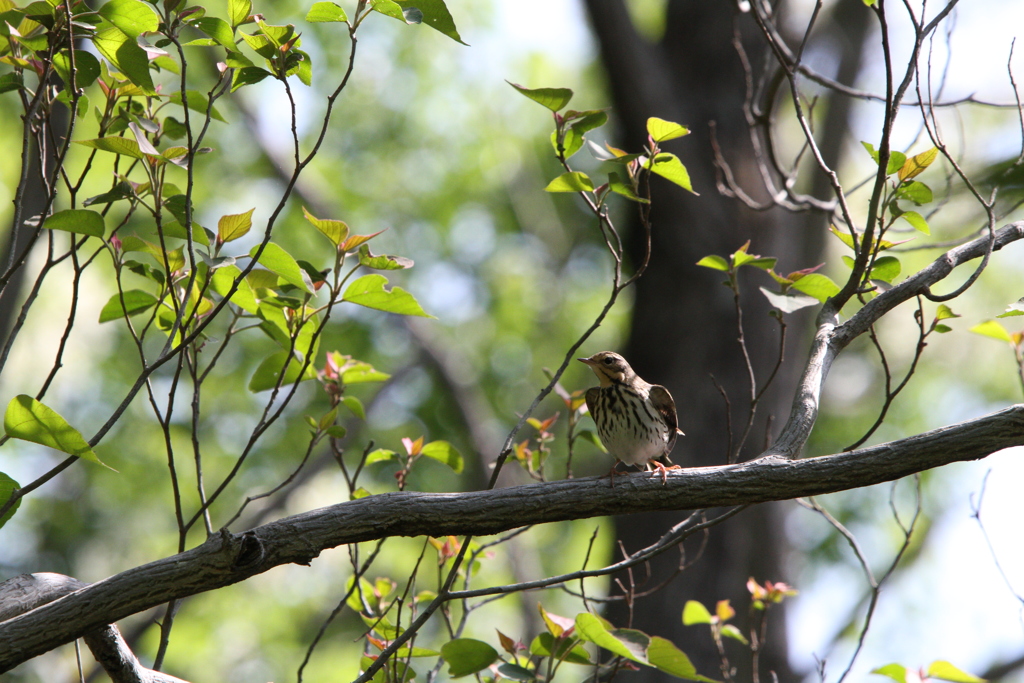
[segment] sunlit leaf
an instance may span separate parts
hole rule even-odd
[[[317,378],[316,374],[311,365],[302,370],[303,363],[284,351],[279,351],[264,359],[254,373],[248,386],[249,390],[255,393],[279,386],[283,387],[298,382]],[[284,370],[284,377],[280,378]],[[287,360],[287,368],[284,367]]]
[[[706,624],[710,624],[712,620],[710,613],[702,603],[694,600],[689,600],[685,603],[682,615],[682,621],[684,625]]]
[[[218,237],[223,244],[232,241],[241,237],[248,233],[252,225],[252,215],[255,209],[254,208],[240,214],[223,215],[218,222]]]
[[[453,19],[443,0],[394,0],[404,10],[406,21],[411,21],[408,12],[413,9],[420,11],[421,15],[416,23],[423,23],[456,41],[465,45],[458,32]]]
[[[695,195],[699,194],[693,190],[688,172],[686,168],[674,154],[666,153],[660,153],[653,160],[649,160],[645,166],[657,175],[661,176],[687,190]]]
[[[908,211],[900,213],[899,217],[907,221],[914,229],[927,235],[930,235],[930,228],[925,218],[919,213],[915,211]]]
[[[553,180],[545,187],[545,191],[550,192],[570,192],[593,191],[594,186],[588,175],[582,172],[568,172],[559,176]]]
[[[343,295],[342,300],[347,301],[371,308],[402,315],[409,315],[425,317],[433,317],[424,311],[414,297],[408,292],[397,286],[389,290],[385,286],[388,281],[383,275],[371,274],[359,278],[350,284]]]
[[[556,113],[567,105],[573,95],[573,91],[567,88],[547,88],[529,89],[514,83],[509,82],[510,85],[522,94]]]
[[[130,38],[137,39],[141,33],[158,31],[159,25],[159,17],[152,6],[140,0],[107,0],[98,10],[99,14]]]
[[[871,673],[885,676],[890,678],[898,683],[908,683],[907,678],[907,671],[905,667],[897,663],[893,663],[871,670]]]
[[[916,155],[906,160],[899,171],[898,177],[900,181],[903,181],[914,178],[930,166],[936,160],[938,153],[938,149],[935,147]]]
[[[819,301],[823,303],[828,299],[838,293],[840,289],[836,283],[826,276],[818,273],[812,273],[796,280],[791,287],[815,298]]]
[[[697,265],[721,271],[728,271],[730,267],[729,263],[723,257],[716,255],[709,255],[702,258],[696,265]]]
[[[687,680],[700,681],[704,683],[716,683],[714,680],[698,674],[695,667],[689,657],[671,642],[661,637],[653,636],[647,648],[646,656],[649,664],[670,675]]]
[[[974,326],[968,331],[981,335],[1009,343],[1012,343],[1012,338],[1004,326],[994,320],[989,320]]]
[[[463,459],[459,451],[446,441],[434,441],[426,444],[422,447],[421,454],[438,461],[448,466],[456,473],[461,473],[463,469]]]
[[[85,209],[67,209],[56,213],[48,217],[43,224],[44,229],[58,230],[98,237],[104,237],[105,227],[103,216],[96,211]]]
[[[268,242],[257,259],[256,255],[260,245],[254,246],[249,253],[251,257],[256,258],[259,263],[282,278],[287,282],[308,292],[312,292],[312,287],[308,277],[295,260],[288,252],[274,242]]]
[[[16,481],[3,472],[0,472],[0,508],[7,504],[11,497],[20,486]],[[8,522],[20,506],[22,498],[19,498],[3,516],[0,516],[0,529]]]
[[[898,258],[891,256],[883,256],[876,259],[870,274],[871,279],[877,279],[891,284],[895,278],[898,277],[901,271],[901,264]]]
[[[689,129],[679,124],[656,117],[650,117],[647,121],[646,127],[649,134],[655,142],[662,142],[681,137],[689,134]]]
[[[334,2],[320,1],[313,4],[310,8],[305,17],[306,22],[346,22],[348,19],[344,10]]]
[[[926,674],[930,678],[935,678],[956,683],[984,683],[984,679],[965,672],[956,667],[947,661],[941,660],[936,660],[929,665]]]
[[[18,395],[10,401],[5,412],[4,427],[9,437],[37,443],[104,466],[83,436],[55,411],[32,397],[27,395]]]

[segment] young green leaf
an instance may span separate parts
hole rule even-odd
[[[895,278],[898,277],[901,271],[901,264],[898,258],[891,256],[883,256],[876,259],[870,275],[870,279],[880,280],[891,284]]]
[[[411,259],[399,256],[383,255],[373,255],[370,251],[368,245],[363,244],[359,249],[358,256],[360,265],[369,268],[377,270],[393,270],[409,268],[413,267],[414,263]]]
[[[498,652],[488,644],[478,640],[466,638],[457,638],[446,643],[441,649],[441,656],[449,665],[449,676],[456,678],[479,672],[488,667],[498,659]]]
[[[463,469],[463,459],[460,453],[448,441],[435,441],[422,446],[421,454],[438,461],[448,466],[456,473],[461,473]]]
[[[99,322],[103,323],[124,318],[127,315],[135,315],[145,311],[158,303],[157,298],[150,293],[140,290],[125,290],[123,294],[124,305],[122,307],[121,294],[116,294],[109,299],[102,309],[99,318]]]
[[[900,186],[896,195],[898,199],[904,199],[910,201],[919,206],[933,201],[933,194],[930,188],[926,185],[918,181],[914,181]]]
[[[674,154],[666,153],[660,153],[652,160],[648,160],[646,167],[655,173],[680,186],[695,195],[699,194],[693,190],[688,171],[678,158]]]
[[[689,130],[685,126],[656,117],[650,117],[647,121],[646,127],[649,134],[655,142],[662,142],[678,138],[689,134]]]
[[[892,663],[872,670],[871,673],[888,677],[898,683],[907,683],[907,671],[905,667],[896,663]]]
[[[137,44],[136,39],[127,35],[120,29],[112,25],[96,30],[92,40],[98,51],[134,84],[142,90],[142,94],[151,95],[156,94],[150,73],[147,53]],[[142,4],[140,0],[133,0]]]
[[[232,28],[236,27],[246,22],[251,12],[252,6],[251,0],[228,0],[229,15]]]
[[[900,212],[899,218],[906,220],[914,229],[927,235],[930,235],[930,228],[925,218],[919,213],[915,211]]]
[[[133,39],[137,39],[141,33],[158,31],[159,25],[159,17],[150,5],[140,0],[108,0],[98,10],[99,14],[126,35]]]
[[[404,10],[406,21],[410,21],[409,12],[414,9],[418,10],[421,14],[418,23],[423,23],[454,40],[464,45],[469,45],[461,39],[454,22],[453,18],[443,0],[394,0]]]
[[[316,374],[311,365],[302,370],[303,363],[291,356],[285,351],[280,351],[270,355],[262,361],[253,375],[248,386],[249,390],[254,393],[274,388],[278,386],[285,386],[298,382],[317,378]],[[280,379],[283,370],[284,378]],[[284,366],[287,360],[287,368]]]
[[[559,176],[553,180],[545,187],[545,191],[550,192],[570,192],[593,191],[594,186],[588,175],[582,172],[568,172]]]
[[[898,177],[901,182],[907,180],[914,178],[930,166],[937,157],[938,149],[934,147],[927,151],[916,155],[906,160],[899,172]]]
[[[602,453],[607,453],[607,449],[603,444],[600,439],[593,431],[587,430],[583,430],[577,433],[576,438],[582,439],[589,442],[599,449]]]
[[[358,304],[366,307],[402,315],[409,315],[434,318],[424,311],[414,297],[408,292],[397,286],[390,290],[384,287],[388,281],[383,275],[371,274],[359,278],[350,284],[344,294],[342,300]]]
[[[252,215],[255,209],[255,208],[240,214],[234,214],[222,216],[218,222],[218,237],[221,243],[226,243],[232,241],[241,237],[248,233],[252,225]]]
[[[702,258],[696,265],[697,265],[721,271],[727,271],[731,268],[729,264],[723,257],[716,255],[709,255]]]
[[[5,413],[4,426],[7,435],[14,438],[37,443],[104,466],[83,436],[55,411],[32,397],[27,395],[19,395],[10,401]]]
[[[836,283],[826,276],[818,273],[812,273],[802,277],[794,282],[792,287],[814,298],[823,303],[829,298],[838,293],[840,289]]]
[[[650,203],[649,199],[642,198],[635,194],[632,186],[622,180],[619,174],[614,172],[608,174],[608,185],[611,191],[633,201],[646,204]]]
[[[64,231],[98,237],[104,237],[105,227],[103,216],[96,211],[85,209],[68,209],[56,213],[48,217],[43,223],[43,227],[47,229]]]
[[[325,219],[321,219],[314,216],[303,206],[303,213],[304,217],[336,246],[345,241],[349,234],[349,226],[344,222],[339,220]]]
[[[1009,343],[1012,343],[1012,339],[1009,333],[1004,326],[994,320],[989,320],[974,326],[968,331],[981,335]]]
[[[592,614],[585,612],[577,615],[576,620],[576,635],[587,642],[591,642],[615,654],[640,663],[647,664],[646,651],[651,639],[642,632],[630,629],[609,629],[600,618]]]
[[[344,10],[334,2],[322,1],[313,3],[304,19],[310,23],[322,22],[347,22],[348,18]]]
[[[290,254],[274,242],[268,242],[256,261],[269,270],[275,273],[287,282],[308,292],[312,292],[312,287],[308,277]],[[259,244],[250,250],[250,256],[256,259],[256,254],[259,249]]]
[[[361,401],[357,398],[353,396],[346,396],[342,398],[343,404],[356,416],[365,421],[366,417],[365,409]]]
[[[554,112],[557,112],[567,105],[573,95],[573,91],[566,88],[545,88],[531,89],[506,81],[514,88],[522,94],[532,100],[544,106]]]
[[[139,147],[138,143],[132,139],[113,136],[87,140],[76,140],[75,143],[89,147],[122,155],[141,160],[145,158]]]
[[[965,672],[956,667],[947,661],[941,660],[936,660],[930,664],[927,670],[927,677],[948,681],[955,683],[985,683],[984,679]]]
[[[710,613],[702,603],[694,600],[689,600],[685,603],[682,615],[682,620],[684,625],[706,624],[710,624],[712,620]]]

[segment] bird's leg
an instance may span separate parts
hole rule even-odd
[[[614,488],[614,479],[616,468],[620,461],[616,460],[611,468],[608,473],[609,474],[603,475],[610,478],[611,488]]]
[[[656,470],[659,471],[664,485],[667,485],[667,476],[668,470],[673,470],[682,469],[681,465],[675,464],[667,466],[655,459],[653,459],[648,462],[648,466],[653,465]]]

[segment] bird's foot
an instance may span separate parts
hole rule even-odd
[[[668,470],[678,470],[683,468],[679,465],[675,464],[667,466],[657,460],[650,460],[649,464],[653,465],[660,474],[662,479],[663,485],[667,485],[667,476]]]
[[[614,479],[616,471],[617,465],[620,463],[617,460],[609,471],[605,476],[610,478],[610,482],[611,488],[614,488]]]

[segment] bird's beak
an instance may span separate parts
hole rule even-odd
[[[590,358],[577,358],[577,360],[588,365],[593,366],[595,362]]]

